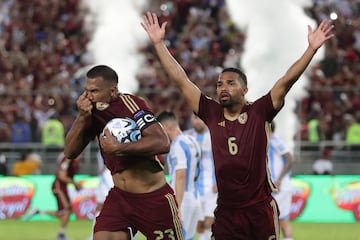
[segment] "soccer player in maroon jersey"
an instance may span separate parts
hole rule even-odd
[[[68,184],[73,184],[78,192],[82,187],[79,182],[74,181],[74,175],[79,172],[79,167],[81,159],[80,156],[72,160],[65,157],[62,152],[57,159],[57,164],[55,176],[55,179],[52,185],[52,191],[57,201],[57,205],[58,207],[57,211],[32,209],[26,218],[27,219],[31,218],[34,214],[45,214],[59,218],[60,222],[60,227],[58,235],[56,240],[66,240],[66,229],[70,219],[70,216],[73,211],[69,194],[68,189]]]
[[[111,68],[104,65],[98,65],[88,71],[86,77],[85,92],[76,100],[79,113],[66,137],[65,154],[68,158],[72,159],[79,155],[91,140],[97,138],[100,145],[100,150],[106,166],[111,172],[115,186],[110,190],[94,226],[94,240],[124,240],[131,239],[133,234],[138,230],[149,239],[172,239],[179,240],[183,239],[177,205],[173,191],[166,181],[162,162],[156,155],[168,152],[170,144],[169,138],[161,125],[156,119],[147,103],[141,98],[134,95],[121,93],[118,92],[118,74]],[[106,137],[101,136],[103,129],[108,121],[117,117],[127,117],[133,119],[137,124],[141,132],[141,139],[135,142],[125,143],[119,143],[110,133],[108,129],[104,130]]]
[[[303,73],[318,49],[327,40],[333,37],[332,31],[333,27],[330,22],[325,20],[321,22],[318,28],[314,31],[308,25],[308,47],[302,55],[275,84],[269,92],[252,103],[246,102],[245,97],[248,90],[246,77],[243,72],[235,68],[224,69],[218,78],[216,91],[218,98],[218,102],[202,94],[199,88],[190,80],[181,66],[173,57],[168,50],[164,42],[166,23],[159,24],[156,14],[148,12],[143,17],[142,27],[148,34],[163,65],[172,80],[180,89],[186,100],[193,110],[207,125],[211,133],[212,148],[218,187],[218,200],[215,212],[215,221],[212,227],[213,239],[230,240],[243,240],[247,239],[258,240],[271,240],[279,238],[278,214],[277,204],[270,194],[276,189],[269,176],[267,165],[267,148],[269,137],[270,123],[283,106],[286,94]]]

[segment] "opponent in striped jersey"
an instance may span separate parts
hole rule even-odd
[[[218,205],[215,211],[215,221],[212,228],[212,239],[231,240],[243,240],[247,239],[258,240],[274,240],[279,238],[278,218],[277,205],[271,194],[274,189],[267,167],[267,152],[269,132],[269,124],[280,110],[284,104],[286,94],[303,73],[311,61],[317,51],[326,41],[334,36],[332,32],[333,26],[329,20],[323,20],[315,31],[308,25],[308,46],[304,52],[276,82],[266,95],[257,99],[252,105],[244,98],[248,91],[247,78],[242,70],[235,68],[226,68],[219,75],[216,86],[216,94],[218,99],[214,100],[205,96],[197,86],[190,80],[185,71],[168,50],[164,40],[166,36],[166,22],[159,24],[158,18],[155,13],[147,12],[143,17],[142,26],[147,33],[165,70],[174,84],[179,88],[190,107],[206,124],[209,128],[211,135],[212,146],[218,190]],[[256,85],[261,83],[270,79],[257,79]]]
[[[216,207],[217,193],[217,188],[214,167],[213,157],[211,145],[211,141],[210,134],[209,130],[203,121],[198,117],[193,113],[191,119],[192,124],[192,128],[183,132],[195,137],[200,146],[201,150],[200,171],[196,186],[197,192],[200,196],[201,207],[202,211],[203,218],[199,220],[197,229],[198,233],[198,240],[210,240],[211,236],[211,227],[214,221],[214,211]]]
[[[181,218],[183,225],[184,238],[187,240],[191,240],[195,238],[196,228],[197,223],[200,218],[201,211],[200,200],[197,195],[195,186],[199,175],[199,167],[201,155],[200,147],[195,138],[182,132],[177,121],[176,117],[173,112],[168,112],[164,111],[158,116],[158,120],[162,123],[171,140],[170,150],[167,156],[167,160],[170,178],[170,183],[175,192],[176,198],[180,208]]]
[[[282,232],[283,236],[283,240],[292,240],[292,229],[289,220],[291,207],[292,197],[292,190],[290,174],[291,174],[291,169],[295,159],[281,138],[274,133],[275,129],[275,123],[271,122],[271,128],[270,143],[268,151],[268,162],[272,180],[275,184],[279,191],[273,194],[273,195],[279,207],[280,213],[279,218],[280,228]]]
[[[157,155],[169,152],[170,141],[163,128],[155,118],[149,106],[144,100],[137,96],[118,92],[118,77],[116,72],[110,67],[103,65],[99,65],[90,69],[87,73],[84,93],[76,100],[79,113],[66,137],[65,155],[71,159],[79,155],[91,140],[98,138],[101,154],[107,167],[112,175],[115,187],[110,190],[94,226],[94,240],[100,240],[114,239],[119,240],[128,240],[138,229],[149,239],[183,239],[176,201],[173,191],[166,181],[163,166]],[[142,138],[135,142],[119,143],[110,133],[108,129],[105,130],[106,139],[101,134],[106,124],[112,118],[127,117],[135,120],[141,132]],[[127,230],[130,226],[131,231]]]

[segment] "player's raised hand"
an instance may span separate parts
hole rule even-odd
[[[80,95],[76,102],[78,110],[80,114],[81,115],[87,117],[85,116],[90,116],[92,111],[93,106],[91,102],[87,97],[87,95],[85,91],[84,93]]]
[[[335,26],[331,24],[331,20],[322,20],[318,27],[314,32],[311,27],[311,26],[308,25],[308,37],[309,45],[310,45],[312,49],[316,50],[321,47],[324,42],[329,39],[333,37],[334,35],[332,31],[334,27]]]
[[[155,45],[163,41],[163,40],[165,36],[165,30],[167,23],[167,22],[162,23],[160,28],[157,15],[154,13],[147,12],[144,16],[143,14],[143,21],[141,24],[145,31],[148,33],[149,37],[153,43]]]

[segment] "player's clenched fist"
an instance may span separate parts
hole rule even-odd
[[[82,95],[80,95],[76,103],[77,103],[77,107],[80,114],[80,115],[84,116],[88,116],[91,115],[92,110],[93,106],[91,102],[87,97],[87,95],[85,91]]]

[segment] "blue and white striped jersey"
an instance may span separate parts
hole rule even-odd
[[[211,138],[209,130],[204,131],[206,132],[199,133],[192,128],[183,132],[192,136],[196,139],[200,146],[201,150],[200,172],[196,187],[198,192],[200,196],[204,196],[206,192],[213,192],[213,187],[216,183],[216,179],[215,174],[213,157],[211,143]]]
[[[269,144],[268,155],[268,161],[269,167],[271,174],[271,178],[274,183],[279,176],[286,163],[287,160],[282,156],[290,151],[289,150],[284,143],[278,136],[273,133],[270,138]],[[284,177],[282,180],[281,185],[281,190],[291,190],[291,185],[290,172],[288,172]]]
[[[197,180],[199,173],[199,165],[201,156],[201,152],[200,147],[197,142],[195,138],[186,134],[182,133],[175,138],[171,143],[170,150],[167,156],[167,162],[169,169],[170,180],[170,184],[174,190],[175,188],[175,176],[176,170],[182,169],[186,169],[186,179],[185,192],[195,192],[195,181]]]

